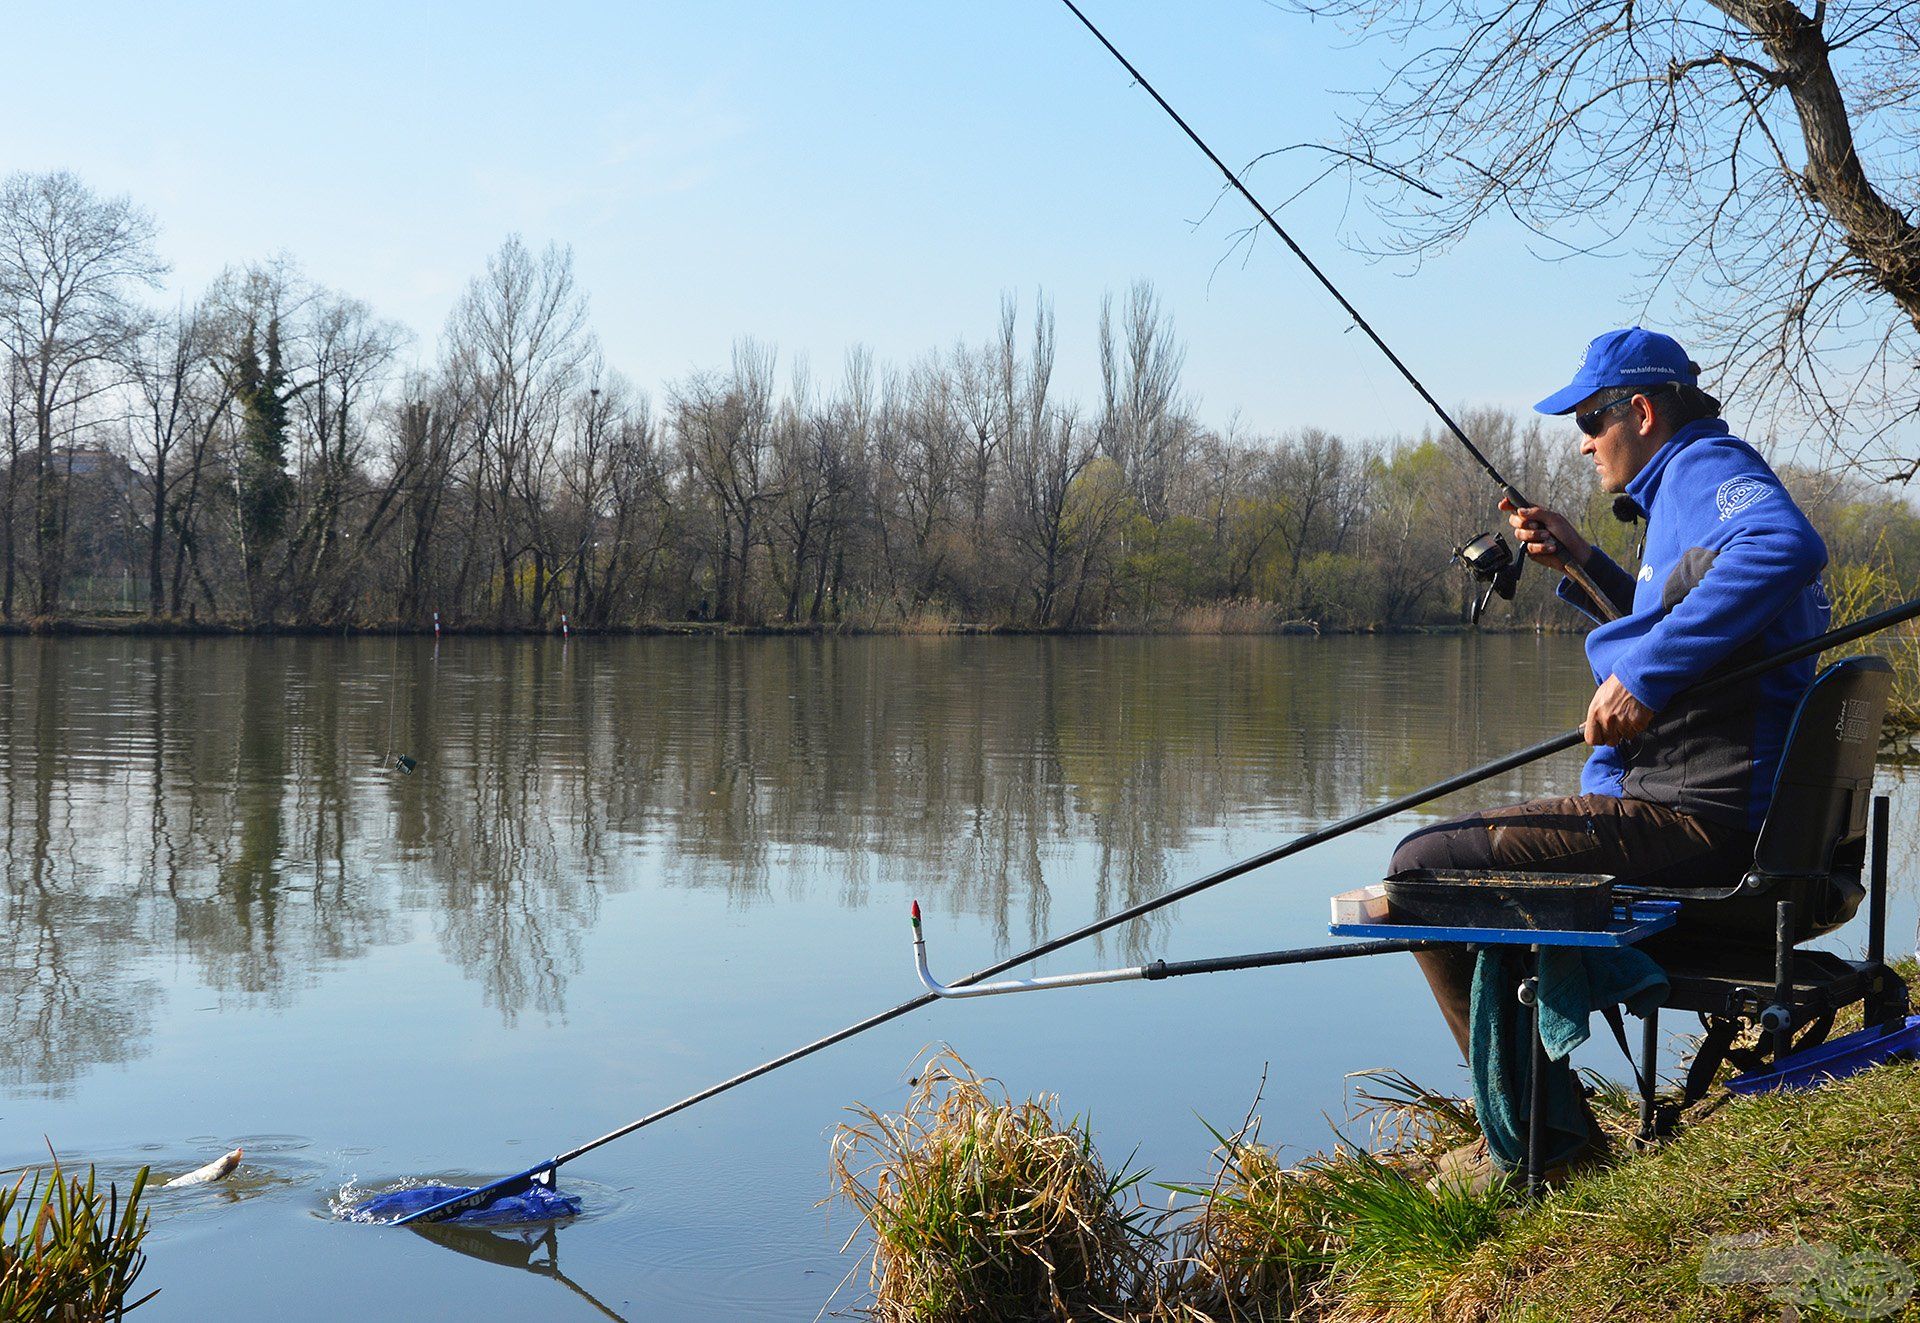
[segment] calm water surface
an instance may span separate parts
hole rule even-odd
[[[1102,1150],[1182,1181],[1206,1174],[1207,1120],[1236,1125],[1262,1084],[1266,1140],[1319,1148],[1346,1109],[1345,1074],[1387,1064],[1442,1085],[1465,1083],[1411,961],[1399,957],[933,1006],[643,1131],[562,1170],[588,1215],[552,1234],[415,1233],[333,1221],[332,1199],[411,1176],[479,1181],[515,1171],[811,1038],[915,995],[906,903],[922,900],[934,969],[952,977],[1305,830],[1575,724],[1589,691],[1574,639],[936,639],[504,641],[0,640],[0,1168],[59,1152],[122,1177],[144,1162],[171,1175],[244,1144],[243,1172],[221,1188],[155,1193],[145,1317],[796,1318],[858,1303],[846,1210],[824,1206],[828,1138],[849,1102],[898,1107],[925,1047],[945,1042],[1019,1094],[1049,1090],[1092,1118]],[[1324,941],[1328,894],[1377,878],[1411,815],[1304,854],[1045,961],[1044,972]],[[1575,786],[1578,754],[1530,767],[1426,813]],[[1901,786],[1894,942],[1913,930],[1914,795]],[[384,769],[398,753],[418,759],[412,776]]]

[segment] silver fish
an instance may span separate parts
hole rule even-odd
[[[243,1157],[243,1149],[237,1148],[223,1156],[198,1168],[165,1182],[162,1188],[213,1183],[223,1180],[235,1170]]]

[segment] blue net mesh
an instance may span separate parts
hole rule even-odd
[[[535,1184],[522,1192],[504,1195],[477,1207],[440,1220],[443,1225],[494,1225],[551,1221],[578,1215],[582,1208],[581,1199]],[[355,1205],[355,1216],[377,1221],[390,1221],[473,1192],[474,1187],[425,1185],[374,1196]]]

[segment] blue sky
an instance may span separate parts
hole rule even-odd
[[[100,191],[129,193],[158,217],[175,294],[192,296],[225,264],[286,251],[314,277],[414,329],[427,356],[460,289],[509,232],[570,243],[610,362],[651,390],[697,367],[723,365],[733,338],[751,333],[836,380],[846,347],[859,341],[892,362],[992,330],[1001,293],[1047,290],[1059,316],[1061,384],[1086,399],[1095,391],[1094,328],[1101,291],[1152,278],[1188,346],[1186,381],[1208,422],[1270,432],[1309,423],[1361,436],[1420,430],[1430,419],[1420,402],[1277,242],[1220,264],[1248,211],[1232,198],[1196,227],[1217,192],[1210,166],[1054,0],[726,0],[660,5],[324,4],[15,5],[7,20],[17,59],[0,82],[1,170],[71,168]],[[1367,263],[1339,245],[1347,195],[1331,180],[1281,213],[1283,221],[1442,400],[1525,406],[1565,381],[1587,338],[1624,317],[1627,263],[1538,261],[1513,235],[1490,231],[1414,273]],[[1340,91],[1368,85],[1382,52],[1349,50],[1336,30],[1253,0],[1088,0],[1089,12],[1229,161],[1335,133]],[[1319,168],[1311,154],[1296,152],[1256,171],[1255,192],[1278,202]]]

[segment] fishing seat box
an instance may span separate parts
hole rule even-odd
[[[1861,1002],[1865,1025],[1903,1030],[1909,1006],[1909,988],[1884,962],[1890,801],[1873,797],[1873,776],[1893,672],[1884,657],[1862,655],[1835,663],[1821,671],[1795,711],[1766,819],[1757,837],[1753,867],[1737,880],[1704,876],[1691,887],[1615,886],[1617,900],[1668,899],[1682,901],[1677,923],[1642,946],[1667,971],[1671,985],[1665,1008],[1698,1013],[1707,1031],[1686,1077],[1683,1106],[1704,1096],[1724,1060],[1752,1073],[1823,1043],[1839,1010]],[[1801,946],[1840,928],[1856,915],[1864,898],[1870,906],[1865,960]],[[1657,1049],[1657,1014],[1647,1022],[1641,1066],[1643,1138],[1651,1139],[1657,1123],[1650,1093]],[[1756,1025],[1763,1030],[1759,1049],[1735,1048],[1742,1030]],[[1870,822],[1873,847],[1868,875]]]

